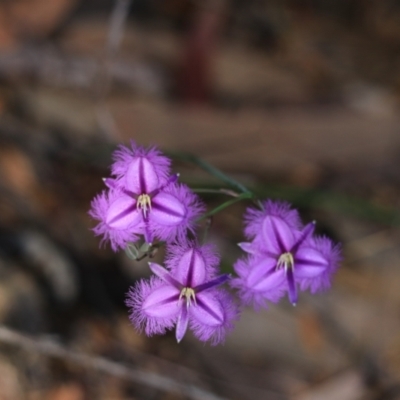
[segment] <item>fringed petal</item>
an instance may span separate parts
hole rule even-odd
[[[266,274],[274,272],[271,269],[271,263],[263,264],[265,261],[264,256],[250,256],[247,258],[237,260],[233,266],[238,278],[234,278],[230,281],[230,285],[237,290],[240,298],[245,305],[253,305],[256,310],[263,308],[267,308],[267,303],[268,301],[276,303],[284,296],[287,287],[283,272],[278,271],[272,278]],[[258,283],[255,278],[257,275],[261,275],[265,272],[265,279]],[[259,285],[259,286],[254,287],[253,283]],[[252,272],[255,267],[256,271]]]
[[[222,289],[218,289],[198,295],[197,297],[202,307],[201,312],[198,307],[193,307],[189,324],[195,335],[200,341],[210,341],[211,345],[216,345],[223,342],[226,336],[234,327],[234,322],[239,319],[239,308],[230,294]],[[204,311],[204,307],[212,311],[211,315],[208,311]]]
[[[134,242],[138,240],[138,235],[140,232],[140,225],[136,225],[136,229],[131,229],[131,224],[124,225],[124,229],[117,229],[109,225],[107,222],[109,215],[110,204],[112,204],[120,198],[121,193],[117,191],[104,191],[93,199],[89,213],[92,218],[99,221],[98,225],[93,230],[96,236],[103,236],[101,243],[102,244],[106,241],[110,241],[111,246],[114,251],[116,251],[121,248],[122,249],[126,246],[127,242]],[[131,218],[132,225],[136,221],[135,218]]]
[[[139,191],[141,188],[139,178],[140,176],[144,177],[146,183],[149,189],[155,186],[161,186],[167,181],[170,171],[171,160],[154,147],[146,148],[141,146],[137,146],[132,140],[129,147],[122,145],[113,153],[114,162],[111,168],[112,174],[116,176],[121,185],[125,185],[137,194],[144,194]],[[139,173],[142,167],[141,176]],[[137,161],[141,159],[143,163]],[[136,171],[138,174],[135,176]]]
[[[327,265],[323,272],[313,277],[308,277],[298,278],[299,283],[302,290],[310,289],[311,294],[321,291],[326,290],[331,286],[332,276],[335,273],[339,266],[342,258],[341,253],[341,246],[335,243],[327,237],[319,237],[317,236],[307,244],[310,246],[318,253],[318,260],[315,256],[315,262],[321,259],[321,257],[327,261]]]
[[[193,231],[196,224],[196,220],[204,210],[204,207],[197,196],[185,185],[176,184],[171,184],[153,198],[153,210],[149,213],[149,228],[155,237],[168,242],[177,241],[186,241],[188,231]]]
[[[264,220],[267,216],[276,217],[286,222],[287,225],[291,228],[297,230],[301,229],[302,224],[297,210],[291,208],[290,203],[284,202],[268,200],[263,202],[263,210],[252,208],[247,209],[244,217],[245,223],[245,234],[248,239],[252,240],[261,234],[261,233]]]
[[[143,306],[147,299],[155,292],[165,287],[165,284],[157,278],[153,277],[149,280],[151,281],[141,280],[135,286],[131,288],[127,295],[126,304],[130,309],[130,319],[132,323],[138,331],[144,331],[149,336],[156,334],[164,334],[167,330],[172,329],[176,322],[179,309],[179,307],[176,308],[176,313],[173,313],[171,307],[168,308],[169,313],[158,313],[158,316],[150,315],[149,316],[148,309],[144,308]]]

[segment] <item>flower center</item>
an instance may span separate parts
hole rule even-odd
[[[277,269],[282,268],[284,268],[286,273],[288,270],[289,269],[294,269],[294,259],[292,253],[289,252],[281,254],[277,262]]]
[[[195,305],[196,304],[196,300],[195,293],[194,289],[186,287],[185,287],[181,290],[179,298],[180,301],[184,296],[186,298],[186,302],[187,306],[190,306],[191,304],[192,299]]]
[[[147,214],[150,210],[151,212],[151,197],[147,194],[142,194],[138,197],[136,205],[137,209],[137,210],[141,210],[145,218],[146,216],[147,218]]]

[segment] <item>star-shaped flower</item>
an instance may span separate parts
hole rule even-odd
[[[239,277],[232,280],[232,285],[240,290],[240,295],[245,303],[253,302],[258,307],[265,305],[265,300],[276,302],[288,291],[289,299],[294,306],[298,300],[298,283],[303,290],[310,287],[313,293],[329,285],[331,275],[336,270],[340,257],[338,248],[329,239],[313,237],[315,226],[314,221],[302,228],[299,224],[299,216],[284,203],[266,202],[264,210],[251,211],[246,215],[251,215],[246,232],[255,232],[251,242],[240,243],[239,246],[250,255],[245,259],[238,261],[234,267]]]
[[[113,178],[103,179],[108,189],[94,199],[90,213],[92,217],[100,221],[94,230],[97,235],[103,235],[105,240],[110,240],[113,249],[123,248],[128,241],[135,241],[143,234],[147,243],[152,243],[155,238],[166,241],[183,239],[188,230],[192,230],[196,219],[204,208],[197,197],[186,185],[177,184],[178,174],[169,175],[170,160],[154,148],[147,149],[139,147],[132,143],[131,149],[121,146],[114,154],[114,163],[112,167]]]
[[[179,246],[171,246],[169,253],[177,251],[178,256],[170,256],[168,263],[170,271],[155,263],[149,263],[151,270],[157,276],[148,281],[140,281],[128,294],[127,305],[131,307],[131,321],[139,329],[144,328],[147,335],[162,333],[176,325],[176,339],[180,343],[190,325],[196,337],[203,341],[211,340],[212,344],[216,344],[222,341],[227,333],[232,327],[232,322],[237,316],[238,312],[230,296],[224,291],[218,287],[229,279],[228,274],[212,277],[213,267],[208,263],[215,258],[207,246],[197,246],[192,244],[179,249]]]

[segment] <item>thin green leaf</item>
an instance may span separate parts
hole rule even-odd
[[[228,207],[242,200],[247,199],[253,199],[254,195],[250,192],[245,192],[235,198],[223,203],[217,207],[211,210],[199,218],[198,221],[200,221],[214,215]]]
[[[170,157],[180,160],[184,161],[189,162],[196,165],[213,176],[219,179],[232,187],[236,188],[238,190],[243,193],[250,192],[244,185],[227,175],[217,168],[208,163],[204,160],[198,157],[191,154],[185,153],[168,153]]]
[[[368,200],[357,197],[330,191],[311,189],[307,189],[290,186],[265,186],[255,189],[256,193],[262,197],[283,198],[293,203],[297,206],[313,208],[339,212],[345,215],[349,215],[367,220],[385,224],[391,226],[400,226],[400,213],[397,208],[389,207],[383,207]]]

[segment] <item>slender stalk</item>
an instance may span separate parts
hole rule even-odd
[[[198,221],[200,221],[206,218],[208,218],[214,215],[228,207],[242,200],[247,199],[253,199],[254,195],[250,192],[246,192],[244,193],[243,193],[237,197],[226,202],[211,210],[199,218]]]
[[[272,184],[252,187],[252,191],[255,195],[254,199],[261,198],[282,199],[288,201],[297,207],[302,207],[310,209],[316,209],[330,211],[340,214],[371,221],[383,224],[389,226],[400,226],[400,210],[392,206],[383,206],[373,202],[368,199],[327,190],[305,188],[286,185],[278,185]],[[217,194],[221,193],[218,188],[213,189],[213,185],[208,182],[201,185],[207,185],[210,194]],[[187,184],[192,187],[198,183],[192,185],[189,179]]]
[[[103,63],[97,73],[96,93],[94,93],[96,97],[96,114],[99,125],[103,132],[114,139],[119,136],[118,130],[113,117],[108,108],[105,101],[109,93],[112,81],[111,71],[115,61],[116,57],[123,35],[124,27],[128,16],[129,10],[132,0],[115,0],[113,9],[110,20]]]
[[[218,189],[198,188],[193,188],[192,190],[196,193],[215,194],[223,194],[234,197],[240,196],[238,195],[240,194],[229,189],[222,189],[224,188]]]
[[[202,237],[202,242],[200,243],[206,243],[209,231],[212,225],[213,221],[213,217],[211,216],[207,218],[206,221]]]
[[[169,153],[168,155],[173,158],[176,159],[192,163],[192,164],[196,165],[213,176],[219,179],[229,185],[237,189],[241,192],[249,192],[249,190],[242,184],[231,177],[227,175],[217,168],[208,163],[204,160],[198,157],[191,154],[185,153]]]

